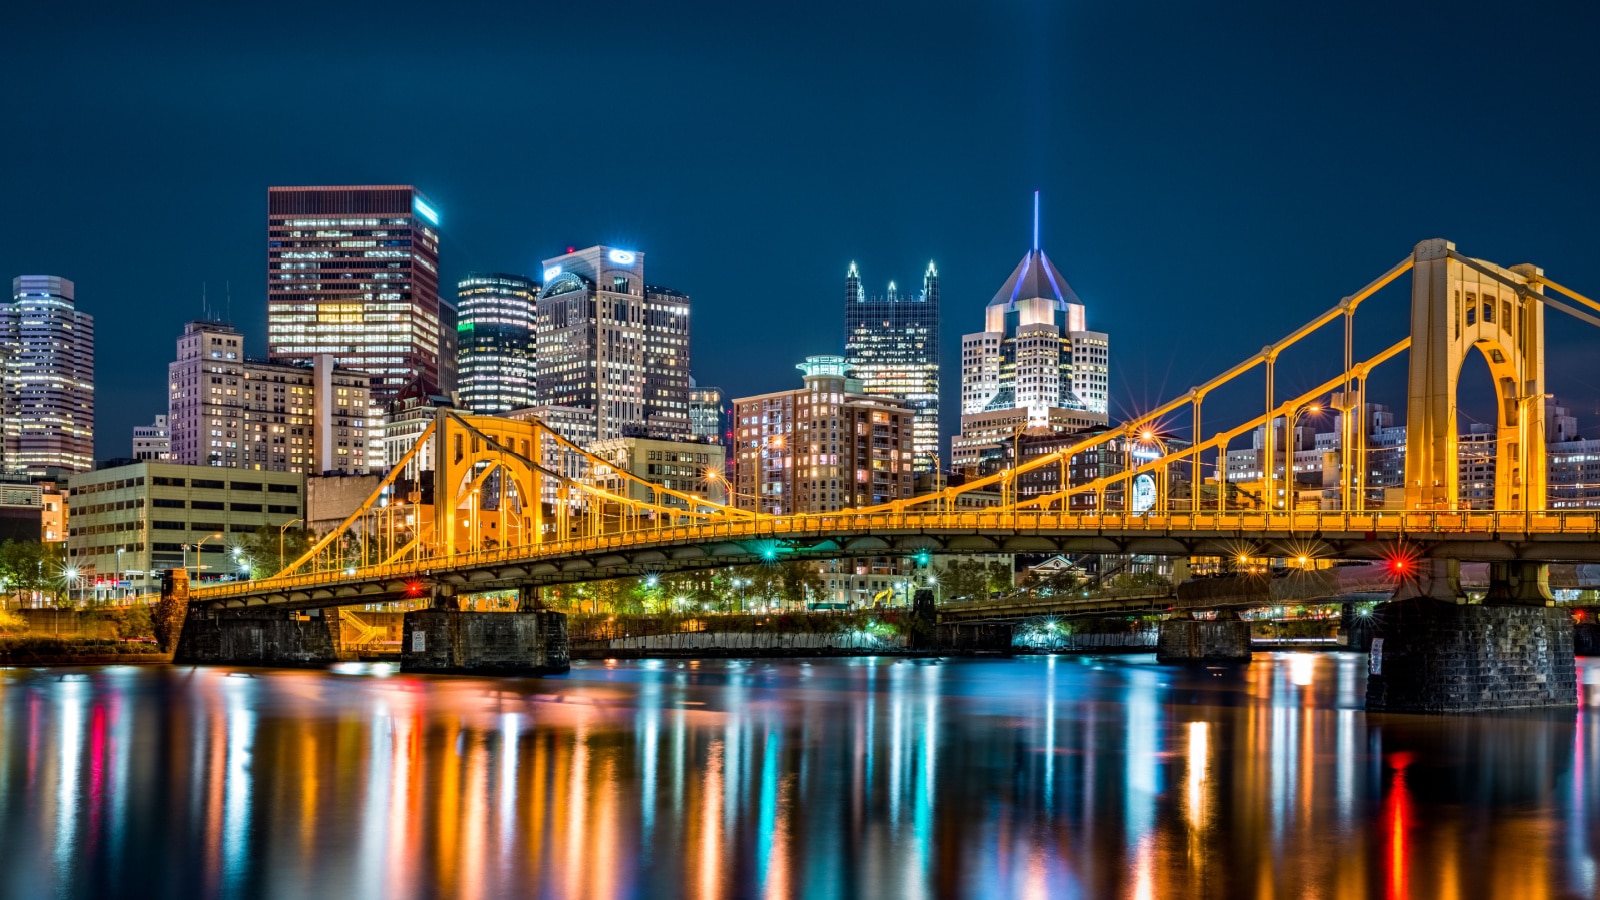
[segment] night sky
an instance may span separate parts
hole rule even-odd
[[[1088,305],[1089,327],[1111,332],[1114,410],[1131,413],[1185,389],[1338,302],[1433,236],[1505,265],[1530,260],[1575,289],[1600,295],[1597,4],[1472,4],[916,3],[330,3],[89,5],[64,1],[1,4],[0,275],[57,274],[76,280],[79,306],[97,317],[97,454],[127,456],[130,428],[165,410],[165,369],[184,321],[198,316],[203,282],[217,307],[230,284],[232,318],[265,353],[265,198],[268,185],[416,183],[442,213],[444,284],[473,269],[536,273],[538,259],[597,242],[646,251],[648,279],[692,294],[695,376],[738,396],[799,385],[793,365],[807,354],[842,351],[843,272],[854,259],[872,292],[893,280],[915,287],[929,258],[942,273],[945,431],[957,426],[959,335],[981,328],[983,307],[1029,246],[1031,191],[1043,190],[1043,246]],[[1578,407],[1586,435],[1600,436],[1600,331],[1553,313],[1549,388]],[[1382,294],[1389,330],[1362,335],[1366,350],[1400,337],[1405,291]],[[1280,385],[1306,389],[1329,373],[1312,359],[1283,365]]]

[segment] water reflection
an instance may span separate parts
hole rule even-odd
[[[1146,657],[1025,659],[1012,661],[664,662],[584,664],[568,677],[538,681],[416,678],[366,666],[325,673],[126,668],[0,671],[0,896],[450,897],[672,895],[718,897],[975,895],[989,897],[1555,897],[1596,895],[1600,673],[1582,659],[1585,706],[1576,714],[1470,717],[1368,716],[1361,711],[1364,656],[1273,654],[1246,668],[1159,668]]]

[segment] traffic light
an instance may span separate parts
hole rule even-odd
[[[914,558],[917,564],[921,566],[927,566],[931,560],[931,556],[929,552],[925,550],[915,554]]]

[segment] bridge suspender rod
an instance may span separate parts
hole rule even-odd
[[[1286,414],[1299,405],[1316,398],[1338,386],[1344,376],[1341,375],[1281,404],[1275,409],[1222,433],[1207,441],[1201,448],[1225,447],[1228,442],[1265,422],[1270,422],[1278,416]],[[1049,495],[1042,495],[1018,504],[1018,508],[1047,507],[1062,498],[1089,491],[1099,491],[1109,484],[1127,477],[1126,473],[1117,473]],[[1410,347],[1412,339],[1408,336],[1365,362],[1362,366],[1369,370]],[[1134,471],[1135,475],[1154,470],[1171,459],[1165,456],[1145,463]],[[1263,503],[1268,503],[1270,499],[1263,497]]]
[[[1274,384],[1275,361],[1277,352],[1275,347],[1269,347],[1262,352],[1265,359],[1265,388],[1266,410],[1263,479],[1265,502],[1269,512],[1275,507],[1275,493],[1274,486],[1276,466]],[[1288,435],[1284,435],[1287,447]]]
[[[446,409],[445,414],[456,421],[472,435],[488,443],[494,444],[498,452],[507,455],[569,487],[576,486],[581,493],[615,501],[622,505],[639,502],[600,489],[558,472],[549,469],[511,448],[499,443],[456,412]],[[554,438],[558,446],[583,458],[592,466],[605,466],[616,471],[623,481],[653,486],[650,482],[614,467],[611,462],[592,455],[567,441],[551,430],[548,436]],[[691,504],[691,508],[704,508],[709,511],[703,515],[727,513],[756,517],[758,513],[712,504],[698,496],[662,488],[661,492]],[[592,531],[596,517],[589,516]],[[669,512],[664,506],[660,511]]]
[[[1275,353],[1284,350],[1318,330],[1341,315],[1352,314],[1359,304],[1412,268],[1413,260],[1408,256],[1381,276],[1328,310],[1298,328],[1268,348]],[[1267,353],[1258,353],[1236,364],[1221,374],[1192,389],[1190,393],[1161,405],[1140,417],[1140,421],[1155,421],[1180,409],[1197,393],[1202,395],[1250,371],[1267,360]],[[1016,463],[1010,471],[1016,476],[1054,462],[1057,455],[1069,456],[1120,438],[1126,439],[1133,431],[1131,426],[1124,425],[1050,454],[1045,454],[1025,464]],[[911,506],[927,502],[936,495],[923,496],[859,509],[857,512],[902,511]],[[956,493],[1002,484],[1002,472],[965,483]]]
[[[301,556],[274,576],[273,578],[288,576],[314,557],[342,534],[352,524],[368,512],[380,497],[384,489],[392,484],[398,474],[404,471],[407,465],[435,431],[436,419],[419,435],[415,443],[387,473],[366,501],[337,527],[319,540]]]

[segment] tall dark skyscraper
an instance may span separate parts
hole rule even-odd
[[[869,296],[863,291],[857,267],[853,262],[847,271],[845,297],[845,359],[852,378],[861,381],[863,393],[906,400],[914,412],[912,444],[916,472],[932,471],[937,463],[939,447],[939,276],[932,261],[926,269],[921,293],[901,292],[892,281],[884,294]]]
[[[535,326],[539,285],[525,276],[497,273],[472,273],[458,281],[457,303],[458,323],[458,389],[461,404],[475,413],[496,413],[535,405],[534,376]]]
[[[435,387],[440,381],[440,305],[438,293],[438,211],[412,186],[269,187],[268,208],[268,341],[271,360],[309,364],[317,354],[331,354],[339,365],[368,372],[372,379],[372,402],[380,407],[418,376]]]

